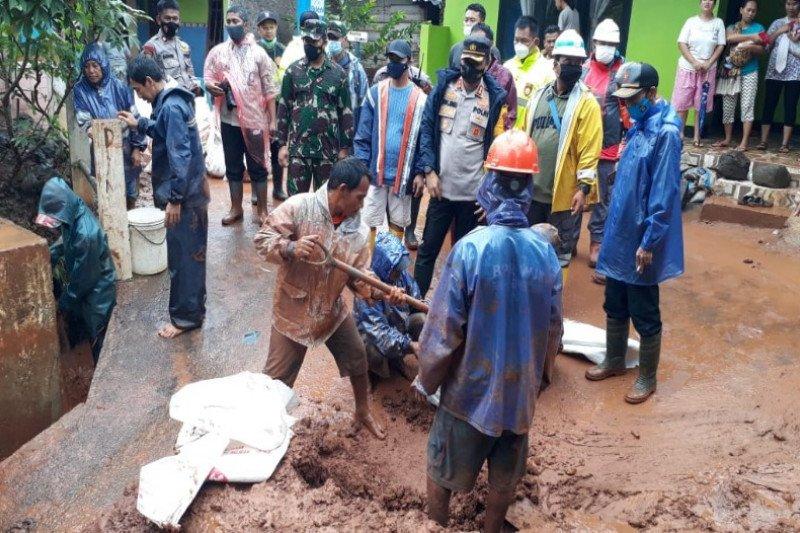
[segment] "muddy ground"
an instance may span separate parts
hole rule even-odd
[[[657,395],[641,406],[628,406],[622,399],[635,373],[601,383],[588,383],[582,376],[589,363],[561,355],[557,360],[555,383],[539,397],[525,476],[508,519],[519,528],[537,530],[627,530],[800,531],[800,375],[795,371],[800,355],[800,257],[796,251],[784,250],[770,230],[754,230],[732,225],[698,223],[696,210],[685,217],[686,275],[661,287],[664,339]],[[181,521],[187,531],[296,530],[365,530],[418,531],[430,526],[425,517],[425,446],[433,409],[409,391],[409,383],[398,376],[377,386],[372,403],[390,435],[384,443],[350,430],[351,396],[347,382],[339,378],[326,348],[308,354],[296,388],[302,400],[295,437],[284,460],[271,480],[254,486],[207,484]],[[588,243],[584,235],[571,270],[565,298],[566,317],[603,326],[602,288],[592,284],[586,262]],[[135,482],[110,512],[86,525],[85,531],[146,531],[150,527],[135,510]],[[449,530],[473,530],[481,525],[485,492],[485,471],[473,492],[455,497]]]

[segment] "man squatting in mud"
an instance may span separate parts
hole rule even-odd
[[[342,290],[347,286],[359,297],[371,300],[384,299],[395,306],[403,301],[403,291],[397,286],[388,296],[360,281],[351,280],[347,274],[329,265],[320,264],[323,254],[318,244],[324,245],[334,257],[361,270],[365,269],[370,255],[368,244],[369,229],[361,220],[360,211],[370,183],[369,169],[356,157],[349,157],[334,164],[328,181],[314,192],[296,194],[271,212],[255,238],[256,247],[260,255],[270,262],[278,265],[269,352],[264,373],[293,387],[307,350],[324,342],[331,352],[342,377],[349,377],[355,398],[355,426],[363,425],[379,439],[385,438],[385,432],[370,414],[367,354],[352,314],[342,298]]]

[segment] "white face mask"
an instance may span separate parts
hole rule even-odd
[[[463,28],[463,33],[464,37],[469,37],[471,33],[473,25],[464,23]]]
[[[522,59],[526,58],[530,55],[530,51],[529,47],[521,43],[515,43],[514,48],[515,54],[517,58]]]
[[[605,64],[609,64],[615,59],[616,55],[617,48],[615,46],[603,45],[596,45],[595,50],[595,59],[600,62]]]

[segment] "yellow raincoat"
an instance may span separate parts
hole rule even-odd
[[[602,116],[599,104],[589,88],[579,80],[572,90],[563,116],[553,188],[552,213],[570,210],[572,199],[580,183],[591,185],[591,191],[587,203],[597,203],[597,167],[603,139]],[[537,90],[529,101],[525,115],[525,131],[530,135],[535,111],[549,84]]]

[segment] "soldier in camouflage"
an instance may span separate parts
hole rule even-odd
[[[153,58],[165,74],[173,79],[182,87],[196,95],[201,95],[202,91],[196,79],[192,62],[190,47],[176,35],[180,25],[180,9],[177,0],[159,0],[157,7],[157,22],[160,26],[160,30],[143,46],[142,53]]]
[[[290,195],[308,191],[312,181],[315,190],[327,180],[333,164],[339,159],[346,157],[352,145],[354,127],[347,76],[341,67],[335,64],[325,53],[327,25],[321,20],[308,20],[302,28],[305,57],[292,64],[284,74],[278,108],[278,129],[276,138],[281,147],[279,153],[280,165],[289,167],[289,177],[288,190]]]

